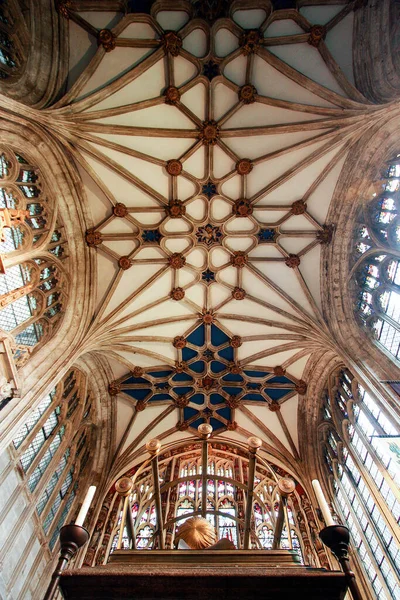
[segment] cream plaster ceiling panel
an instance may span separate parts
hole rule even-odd
[[[211,26],[204,20],[193,18],[191,5],[181,1],[182,11],[158,10],[161,4],[154,3],[151,16],[130,14],[112,21],[111,28],[99,32],[95,15],[75,13],[71,33],[81,24],[82,66],[88,51],[82,40],[96,34],[99,48],[59,104],[47,111],[46,119],[67,146],[79,168],[93,220],[85,238],[97,260],[97,305],[86,349],[101,352],[124,367],[124,375],[118,368],[110,392],[135,406],[134,419],[127,419],[125,407],[119,409],[118,437],[123,440],[124,456],[134,456],[146,435],[192,434],[201,421],[210,421],[216,432],[242,436],[249,430],[259,434],[280,452],[297,457],[297,405],[305,400],[307,385],[302,379],[306,359],[314,350],[329,347],[330,337],[321,314],[320,281],[321,246],[330,243],[334,230],[325,217],[347,153],[362,133],[373,109],[353,86],[349,57],[352,19],[346,6],[307,7],[299,13],[280,11],[271,13],[267,1],[254,10],[241,10]],[[335,36],[336,26],[347,39],[340,48]],[[76,71],[79,60],[75,52],[71,65]]]

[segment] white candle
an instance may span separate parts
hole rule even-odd
[[[319,481],[315,479],[311,482],[320,508],[324,518],[326,526],[331,526],[336,524],[333,519],[327,502],[324,495]]]
[[[76,519],[75,524],[76,525],[82,526],[87,514],[94,496],[96,490],[96,486],[90,486],[87,493],[83,503]]]

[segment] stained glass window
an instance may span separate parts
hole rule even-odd
[[[382,180],[375,185],[363,207],[356,227],[354,245],[354,264],[352,268],[356,312],[361,322],[381,345],[397,359],[400,353],[400,272],[398,254],[400,247],[400,156],[393,159],[384,170]]]
[[[226,537],[238,545],[237,524],[237,507],[234,500],[235,490],[233,483],[220,479],[207,479],[207,517],[216,529],[218,537]],[[201,475],[202,469],[200,458],[182,464],[180,468],[181,477],[189,477],[188,480],[179,484],[178,501],[176,512],[177,526],[181,525],[184,521],[196,511],[201,511],[202,479],[191,480],[190,476]],[[214,475],[233,479],[233,467],[231,461],[219,462],[210,461],[207,470],[207,475]],[[216,509],[220,514],[214,515]]]
[[[182,517],[186,516],[187,514],[187,519],[194,512],[194,504],[190,499],[186,497],[178,503],[176,514],[179,520],[179,523],[182,524],[186,519]]]
[[[329,398],[329,410],[324,409],[324,462],[327,468],[340,515],[349,528],[363,568],[377,599],[400,599],[400,546],[399,542],[400,520],[400,503],[398,497],[400,478],[400,467],[396,457],[382,441],[388,439],[397,440],[400,432],[392,424],[384,409],[371,394],[358,383],[348,371],[342,370],[331,375],[325,401],[325,406]]]
[[[151,541],[154,534],[154,527],[150,526],[149,524],[145,524],[140,526],[136,540],[137,549],[151,549],[152,545]]]
[[[236,520],[237,514],[237,508],[235,502],[228,497],[224,497],[218,504],[218,509],[223,515],[218,515],[218,537],[220,538],[224,537],[227,538],[234,543],[237,548],[238,541]]]
[[[86,393],[85,402],[81,396],[85,389],[85,378],[79,370],[72,369],[67,375],[28,415],[24,423],[13,439],[12,450],[20,464],[29,493],[34,494],[37,514],[42,520],[44,532],[48,537],[50,549],[53,548],[58,538],[58,533],[68,514],[76,493],[78,478],[88,466],[90,439],[90,424],[82,424],[83,416],[92,405],[90,394]]]

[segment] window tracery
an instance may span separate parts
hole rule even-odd
[[[7,334],[11,335],[16,345],[14,357],[18,366],[22,365],[27,359],[35,346],[53,333],[60,320],[67,295],[66,250],[66,242],[62,225],[56,215],[41,179],[39,170],[20,154],[7,147],[1,147],[0,152],[0,272],[0,329]],[[15,261],[21,253],[25,257],[22,262],[5,267],[5,258]]]
[[[323,458],[340,516],[349,528],[362,565],[377,599],[400,598],[400,542],[399,537],[400,525],[400,499],[399,495],[400,471],[397,459],[385,442],[391,441],[394,449],[400,432],[390,421],[383,408],[357,381],[347,370],[339,370],[330,377],[323,408]]]
[[[54,389],[44,397],[35,409],[31,411],[24,423],[13,439],[10,450],[20,466],[20,471],[27,488],[51,550],[57,541],[60,529],[64,523],[71,508],[78,488],[78,482],[88,469],[90,452],[92,407],[91,393],[87,388],[86,377],[76,369],[72,369]]]
[[[353,268],[355,295],[355,309],[360,320],[374,336],[377,341],[398,360],[400,352],[400,270],[399,265],[400,253],[400,158],[399,155],[389,162],[382,179],[375,184],[372,196],[364,205],[355,232],[354,252],[355,262]]]

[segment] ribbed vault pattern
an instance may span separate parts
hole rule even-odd
[[[272,11],[269,3],[257,2],[213,23],[193,17],[193,6],[183,1],[167,11],[163,2],[153,4],[152,16],[129,14],[118,20],[108,13],[70,11],[71,41],[79,55],[79,39],[95,39],[98,46],[90,62],[55,107],[44,112],[46,123],[64,143],[78,164],[93,219],[85,240],[97,255],[97,310],[82,349],[107,354],[116,375],[109,392],[118,397],[118,442],[126,460],[138,452],[147,435],[167,438],[211,419],[219,433],[228,430],[231,437],[248,435],[249,431],[262,435],[268,448],[290,458],[297,458],[297,408],[300,394],[303,403],[307,387],[301,376],[308,358],[315,350],[333,346],[321,312],[320,283],[321,246],[330,243],[335,228],[326,220],[330,202],[348,152],[372,121],[381,117],[382,108],[370,105],[352,85],[351,46],[354,3],[292,11]],[[237,394],[228,389],[235,377],[242,390]],[[288,386],[283,395],[270,392]],[[185,391],[179,394],[177,380]]]

